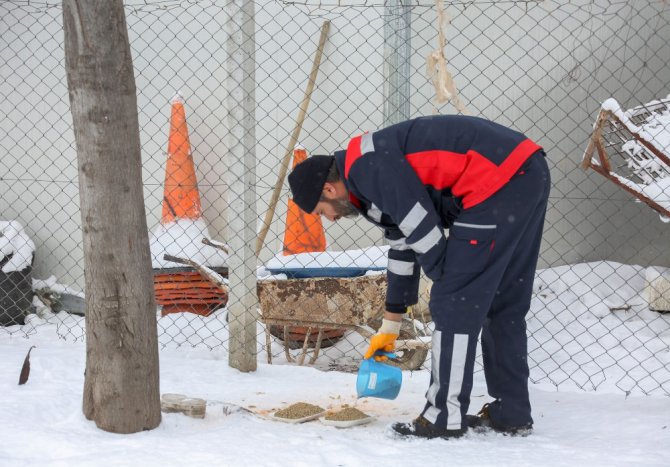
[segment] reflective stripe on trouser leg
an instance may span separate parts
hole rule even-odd
[[[454,430],[462,429],[461,405],[459,399],[465,375],[465,369],[469,338],[468,334],[454,334],[450,367],[448,375],[440,375],[440,365],[443,336],[441,331],[437,330],[433,332],[432,343],[432,363],[431,384],[426,395],[428,405],[423,415],[426,419],[435,424],[441,412],[436,406],[437,398],[441,388],[447,386],[446,402],[447,412],[447,429]]]

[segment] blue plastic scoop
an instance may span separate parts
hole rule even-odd
[[[367,397],[373,397],[387,399],[395,399],[399,393],[402,383],[402,371],[397,367],[381,362],[375,361],[374,357],[362,361],[359,368],[356,387],[358,398]],[[385,355],[390,358],[395,358],[396,354],[384,352],[378,352],[374,355]]]

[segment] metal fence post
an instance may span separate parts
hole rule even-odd
[[[410,115],[410,66],[411,44],[411,8],[407,5],[402,4],[408,0],[389,0],[384,10],[384,98],[383,111],[384,127],[393,124],[409,119]]]
[[[256,367],[256,328],[258,319],[256,290],[256,257],[253,246],[256,235],[256,225],[257,221],[256,202],[255,107],[255,3],[242,0],[229,0],[226,5],[228,16],[226,45],[228,74],[227,78],[229,143],[228,161],[229,193],[228,208],[230,240],[230,254],[228,262],[230,287],[228,304],[230,340],[229,365],[242,371],[254,371]]]

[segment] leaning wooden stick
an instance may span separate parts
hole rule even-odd
[[[269,206],[265,216],[261,230],[257,239],[255,254],[258,256],[263,245],[268,231],[274,215],[275,210],[288,168],[292,151],[297,143],[311,98],[312,93],[316,80],[326,39],[331,21],[325,20],[321,29],[321,35],[302,103],[301,104],[295,127],[290,139],[284,156],[282,160],[279,174]]]
[[[177,257],[166,254],[162,257],[165,261],[169,261],[180,264],[189,265],[196,269],[205,278],[225,292],[228,292],[228,286],[223,281],[223,280],[219,274],[207,267],[193,260]]]
[[[202,243],[209,246],[219,249],[223,251],[227,254],[229,254],[229,252],[228,245],[212,241],[205,237],[202,238]]]

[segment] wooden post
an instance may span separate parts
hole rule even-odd
[[[253,243],[256,237],[257,213],[256,177],[255,96],[255,2],[242,0],[229,0],[225,8],[229,16],[226,23],[227,35],[226,43],[228,72],[227,85],[228,95],[227,99],[229,138],[229,151],[226,157],[229,189],[228,210],[230,235],[228,264],[229,298],[228,303],[230,332],[229,365],[241,371],[255,371],[257,366],[256,358],[257,326],[258,319],[256,289],[256,255],[253,249]]]
[[[321,33],[311,72],[309,76],[308,83],[300,108],[295,127],[288,144],[283,158],[281,163],[280,170],[269,206],[264,219],[262,228],[256,242],[256,255],[259,254],[272,221],[283,183],[287,173],[291,155],[297,143],[311,98],[311,95],[315,84],[322,55],[330,25],[330,21],[325,21],[322,26]]]

